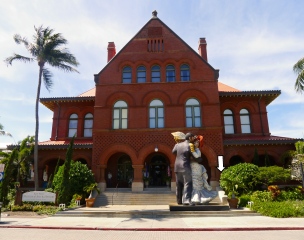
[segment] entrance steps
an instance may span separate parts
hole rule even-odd
[[[90,208],[86,207],[81,207],[70,210],[57,212],[54,216],[93,217],[101,217],[112,218],[116,217],[127,218],[175,218],[198,217],[208,217],[251,216],[259,216],[259,214],[246,208],[236,209],[229,209],[228,205],[222,203],[219,197],[215,198],[208,205],[185,206],[176,204],[176,198],[175,193],[170,190],[170,188],[148,188],[141,192],[132,192],[131,189],[124,188],[122,189],[108,189],[96,197],[94,207]]]
[[[169,187],[159,188],[154,188],[145,188],[143,192],[132,192],[131,189],[126,188],[116,189],[108,189],[97,196],[93,207],[99,207],[109,205],[168,205],[169,203],[176,202],[176,198],[175,193],[171,191]]]

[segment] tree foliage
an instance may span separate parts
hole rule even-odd
[[[34,62],[38,63],[39,69],[39,73],[37,90],[35,108],[35,136],[34,159],[35,173],[38,173],[38,150],[39,116],[39,103],[42,79],[44,83],[47,90],[50,90],[53,84],[52,79],[52,73],[46,67],[47,64],[51,66],[67,72],[78,72],[74,67],[78,66],[79,64],[74,56],[70,53],[68,49],[64,47],[67,43],[67,40],[59,33],[54,33],[54,30],[47,27],[40,26],[39,28],[34,27],[35,31],[33,38],[33,42],[29,42],[25,37],[21,37],[18,33],[14,35],[14,39],[17,44],[23,44],[29,53],[30,57],[23,56],[19,54],[14,54],[11,56],[6,58],[5,61],[9,66],[15,61],[21,61],[26,63],[30,62]],[[34,174],[35,186],[35,190],[38,191],[38,174]]]
[[[295,88],[296,92],[301,93],[304,91],[304,58],[302,58],[293,66],[293,70],[297,75],[297,76],[295,84]]]

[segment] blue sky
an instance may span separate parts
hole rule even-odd
[[[160,19],[197,52],[199,38],[205,37],[207,42],[208,61],[216,69],[220,70],[220,82],[241,90],[281,90],[282,94],[267,107],[271,135],[299,138],[304,138],[304,94],[297,94],[294,89],[295,75],[292,70],[294,63],[304,56],[304,44],[303,17],[304,1],[296,0],[266,0],[262,1],[226,0],[130,0],[126,1],[122,0],[63,0],[59,1],[33,0],[0,0],[0,60],[3,60],[14,53],[28,55],[23,45],[14,44],[13,35],[17,33],[31,40],[34,33],[34,26],[48,26],[61,33],[69,41],[68,48],[80,62],[79,73],[65,73],[52,68],[54,85],[50,93],[42,86],[41,97],[65,97],[76,96],[94,87],[93,75],[97,73],[107,64],[107,44],[111,41],[115,42],[117,52],[151,19],[152,11],[157,10]],[[16,142],[23,139],[28,135],[34,135],[35,127],[35,101],[38,76],[38,66],[34,63],[28,64],[16,62],[7,67],[4,61],[0,61],[0,79],[1,86],[0,101],[0,122],[6,131],[12,134],[14,138],[0,136],[0,146]],[[39,112],[40,118],[40,126],[39,141],[49,140],[51,134],[52,112],[40,104]]]

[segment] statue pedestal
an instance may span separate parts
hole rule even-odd
[[[143,190],[144,186],[143,182],[132,182],[132,192],[142,192]]]

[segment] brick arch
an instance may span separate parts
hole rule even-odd
[[[129,61],[124,61],[119,64],[118,65],[118,72],[122,72],[122,69],[127,66],[130,66],[132,69],[133,71],[133,69],[136,65],[135,62]]]
[[[204,154],[208,160],[208,163],[210,167],[216,167],[218,165],[217,162],[217,155],[213,149],[209,146],[206,144],[205,143],[201,149],[200,149],[202,154]]]
[[[181,94],[178,99],[178,104],[184,105],[189,98],[194,98],[198,99],[202,106],[202,103],[207,103],[209,102],[207,96],[205,94],[198,90],[194,89],[188,89]]]
[[[258,155],[265,155],[265,150],[269,156],[271,156],[275,159],[275,163],[278,165],[279,165],[283,164],[280,162],[280,155],[277,153],[273,151],[270,151],[266,149],[262,149],[262,151],[260,148],[260,150],[257,148]],[[254,152],[250,154],[249,157],[249,161],[250,163],[252,159],[253,161],[254,156]]]
[[[92,163],[93,162],[89,160],[91,159],[86,155],[82,154],[77,154],[73,156],[73,160],[76,161],[78,160],[76,159],[84,159],[89,167],[91,167]]]
[[[244,152],[238,150],[234,150],[232,151],[231,151],[226,154],[225,153],[224,160],[224,166],[229,166],[229,162],[230,160],[233,156],[237,156],[237,155],[241,157],[244,161],[244,162],[249,163],[251,162],[250,156],[249,158]]]
[[[190,69],[195,69],[196,67],[196,66],[195,62],[190,59],[182,58],[181,60],[180,58],[178,62],[177,63],[179,68],[182,64],[187,64],[189,67],[190,71],[192,70]],[[191,74],[191,72],[189,73]]]
[[[155,59],[153,59],[150,63],[149,61],[149,66],[151,70],[152,66],[156,65],[160,66],[160,67],[162,71],[163,64],[164,63],[159,60]]]
[[[98,159],[98,163],[97,164],[103,165],[107,165],[109,160],[111,156],[115,154],[115,153],[122,152],[128,155],[131,159],[133,164],[137,163],[138,159],[137,153],[135,149],[133,149],[130,145],[126,144],[115,144],[106,149],[105,150],[99,157]]]
[[[62,117],[63,118],[69,119],[70,115],[74,113],[78,115],[78,119],[79,118],[82,116],[81,112],[81,108],[79,107],[74,106],[67,108],[67,109],[64,113]]]
[[[154,99],[160,99],[164,104],[165,105],[172,104],[170,97],[166,92],[162,91],[151,91],[146,94],[145,95],[142,100],[143,105],[148,106],[149,103]]]
[[[158,152],[161,153],[162,153],[168,158],[171,168],[174,164],[175,160],[175,156],[176,155],[172,154],[172,148],[167,145],[163,144],[155,143],[151,143],[146,145],[138,152],[139,165],[140,164],[144,164],[145,160],[151,153],[155,151],[155,147],[157,146],[158,148]]]
[[[250,114],[257,111],[255,108],[255,107],[252,103],[248,102],[239,102],[236,107],[236,114],[239,114],[240,110],[245,108],[246,109],[249,111],[249,115]]]
[[[135,104],[135,99],[129,93],[125,92],[117,92],[115,93],[110,95],[105,101],[107,106],[113,106],[115,102],[121,100],[127,102],[128,106],[134,106]]]
[[[224,110],[229,109],[234,113],[232,114],[236,114],[237,113],[237,109],[235,108],[237,108],[236,104],[232,102],[227,102],[229,103],[225,103],[221,104],[221,108],[220,106],[221,111],[221,115],[223,114]]]

